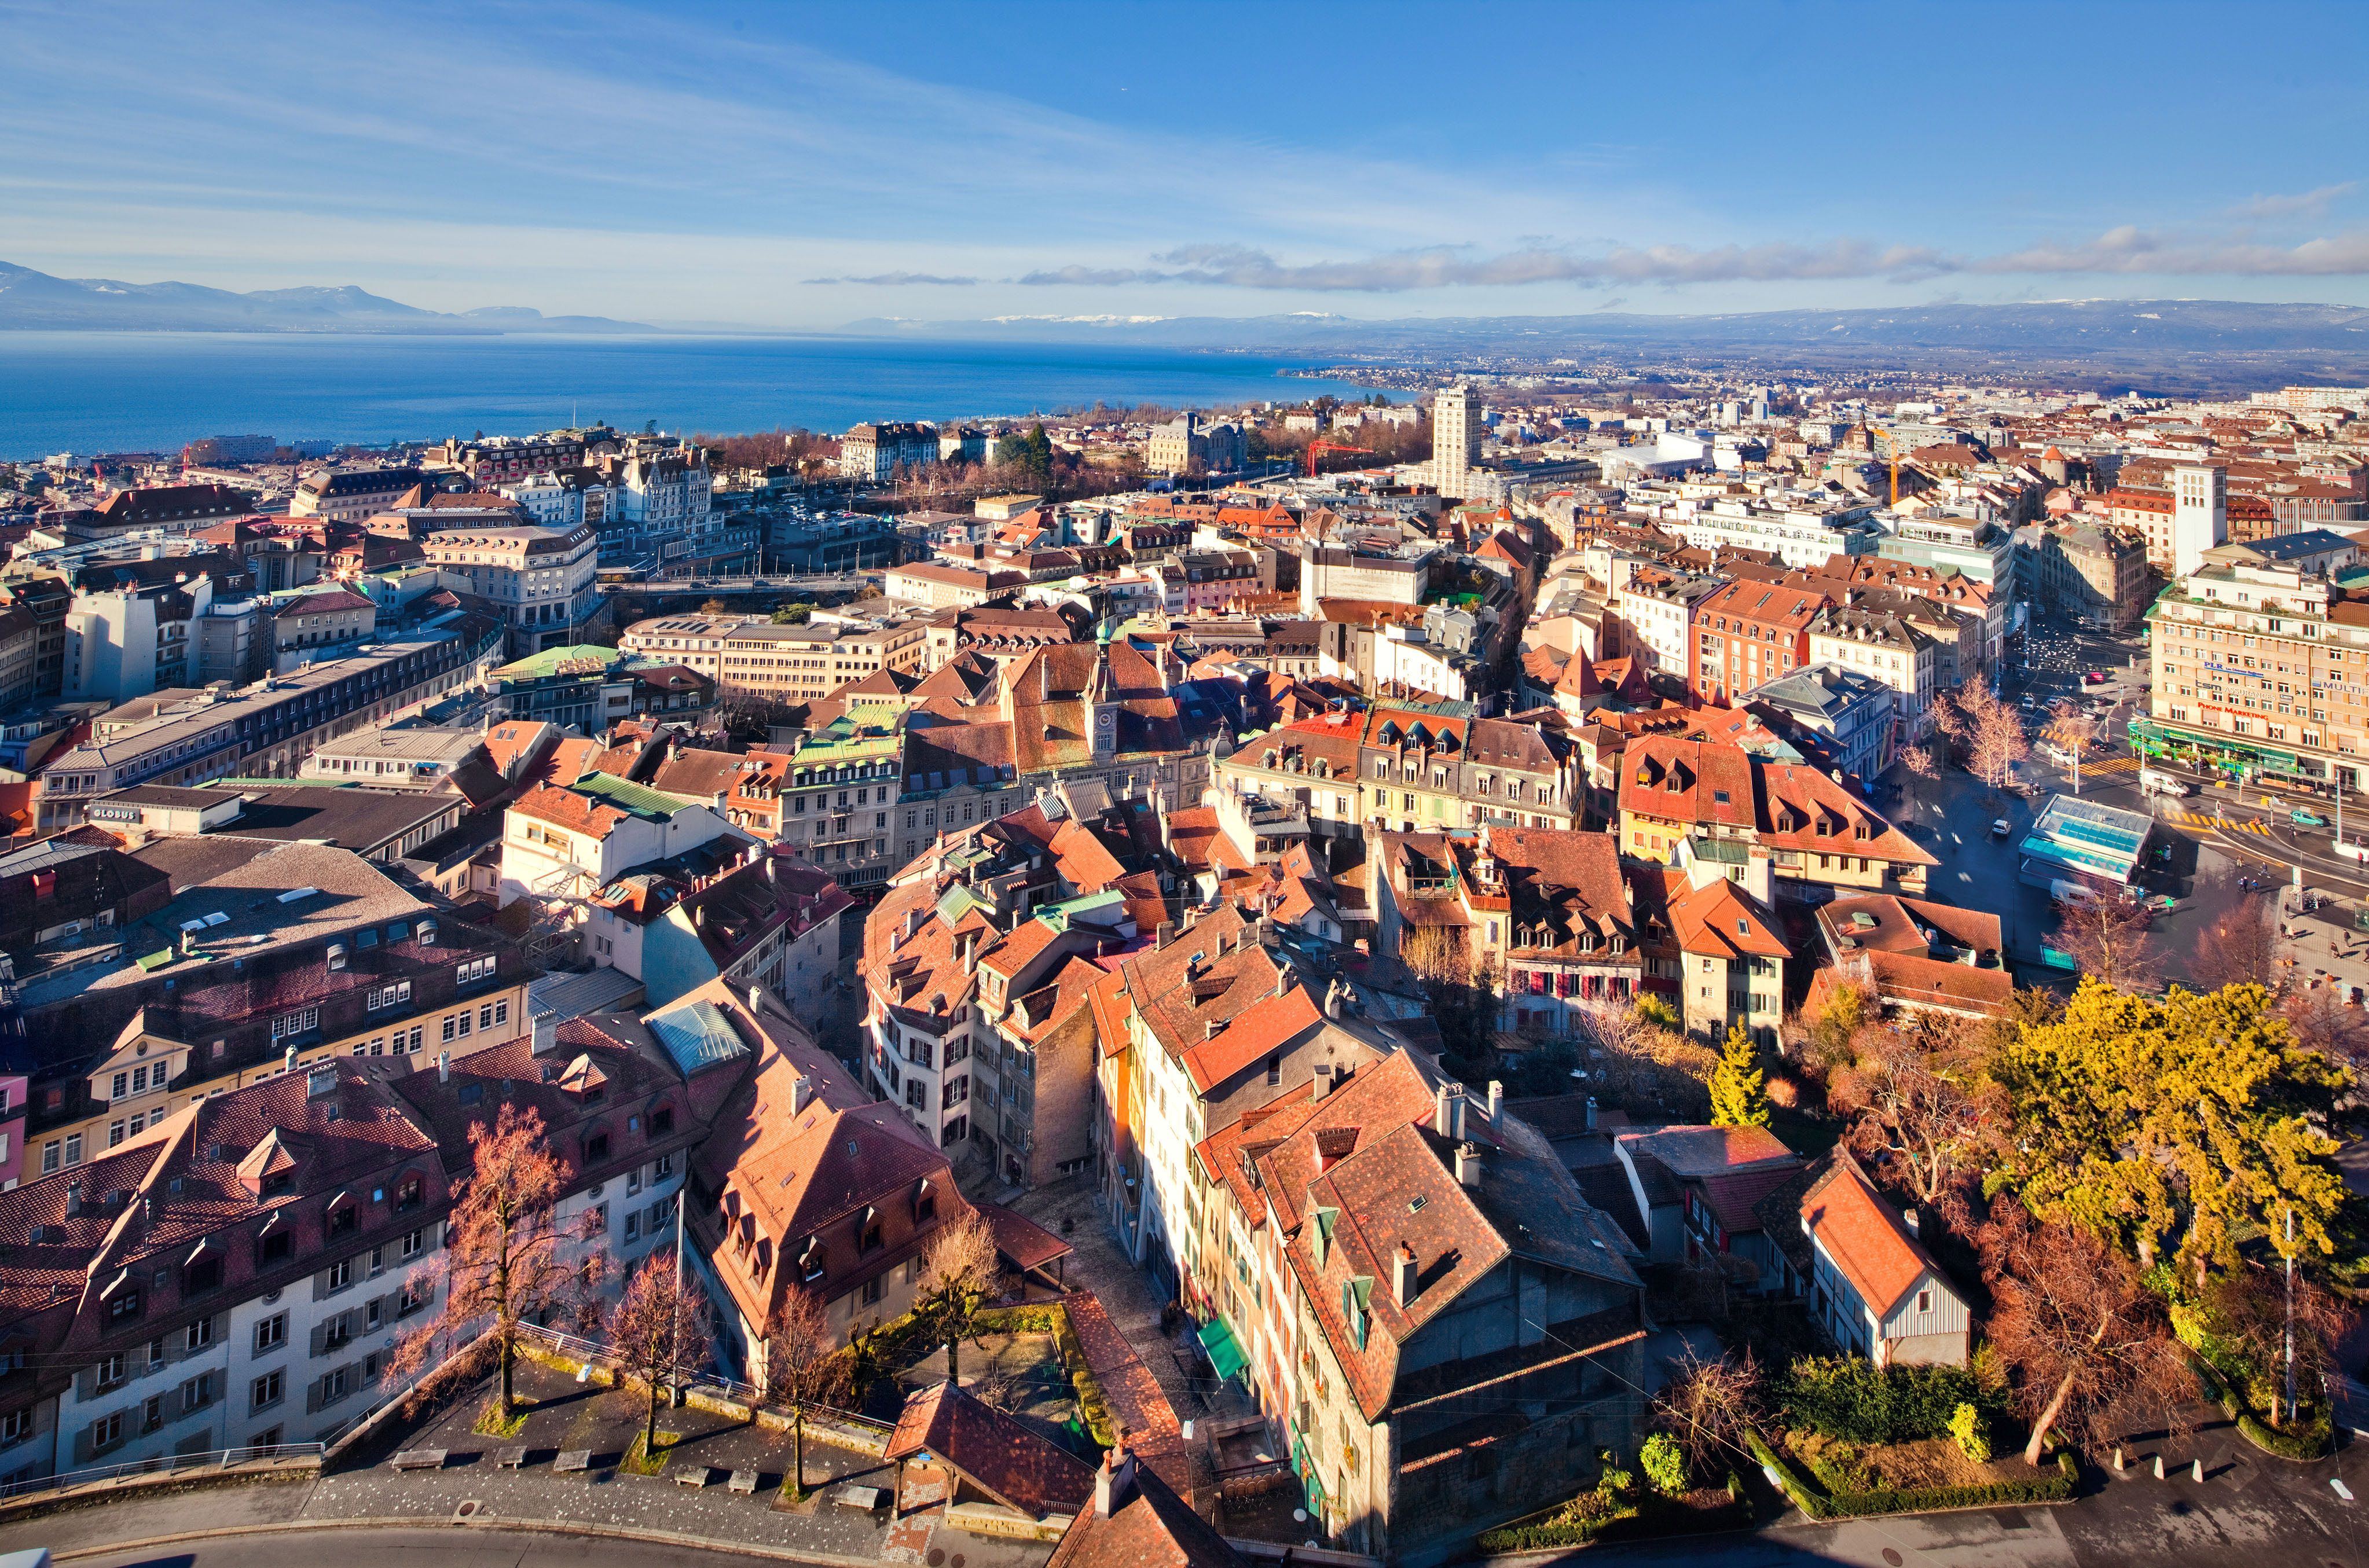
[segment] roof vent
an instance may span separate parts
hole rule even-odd
[[[424,918],[418,921],[416,939],[420,946],[434,946],[437,942],[437,923],[433,918]]]

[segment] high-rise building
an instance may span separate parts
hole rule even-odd
[[[2174,574],[2183,579],[2202,567],[2204,552],[2228,542],[2226,471],[2217,465],[2182,465],[2172,469],[2174,510],[2171,528]]]
[[[1468,498],[1471,490],[1471,471],[1479,454],[1482,428],[1479,401],[1474,390],[1466,384],[1442,388],[1436,395],[1434,412],[1435,453],[1433,463],[1435,486],[1443,497],[1458,499]]]

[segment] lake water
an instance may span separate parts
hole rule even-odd
[[[0,458],[29,458],[60,452],[167,451],[206,435],[263,433],[283,441],[321,439],[364,443],[531,431],[601,419],[618,428],[731,433],[795,425],[834,433],[864,420],[1012,416],[1095,403],[1203,406],[1254,399],[1299,400],[1349,384],[1276,377],[1302,361],[1244,355],[1070,345],[928,343],[809,338],[679,337],[406,337],[0,331]]]

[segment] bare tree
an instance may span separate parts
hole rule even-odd
[[[1974,1148],[1984,1125],[1979,1026],[1974,1021],[1930,1013],[1911,1025],[1866,1028],[1857,1036],[1855,1059],[1829,1076],[1829,1100],[1834,1108],[1857,1115],[1848,1138],[1854,1150],[1875,1161],[1922,1203],[1930,1204],[1951,1186],[1964,1157]]]
[[[2299,1046],[2350,1066],[2357,1074],[2369,1067],[2369,1021],[2346,1001],[2340,987],[2331,984],[2315,988],[2289,989],[2279,1003],[2281,1014],[2286,1018]]]
[[[1743,1435],[1760,1416],[1762,1379],[1751,1352],[1705,1360],[1689,1347],[1675,1364],[1672,1378],[1652,1402],[1656,1416],[1680,1445],[1693,1472],[1715,1474],[1733,1466],[1734,1456],[1745,1451]]]
[[[2192,967],[2192,977],[2207,990],[2235,983],[2256,983],[2277,994],[2285,989],[2287,971],[2280,957],[2272,906],[2266,898],[2249,892],[2241,894],[2197,938]]]
[[[632,1276],[612,1322],[609,1337],[628,1378],[646,1388],[647,1412],[644,1459],[655,1460],[658,1415],[662,1384],[680,1381],[681,1369],[704,1363],[710,1348],[705,1299],[696,1282],[681,1275],[671,1248],[651,1253]]]
[[[2057,906],[2060,924],[2054,944],[2072,958],[2077,969],[2119,990],[2151,988],[2157,977],[2156,945],[2148,932],[2149,917],[2145,906],[2127,897],[2101,895],[2062,901]]]
[[[498,1354],[499,1411],[506,1420],[513,1411],[516,1351],[523,1322],[563,1301],[577,1274],[557,1257],[563,1235],[553,1212],[566,1178],[564,1163],[549,1150],[540,1112],[504,1103],[492,1127],[475,1122],[469,1130],[474,1166],[446,1222],[447,1242],[438,1265],[443,1276],[444,1308],[437,1322],[424,1323],[397,1341],[386,1373],[391,1381],[409,1377],[427,1365],[441,1330],[454,1333],[488,1318]]]
[[[1582,1051],[1582,1065],[1611,1102],[1643,1115],[1650,1113],[1700,1120],[1709,1116],[1711,1107],[1708,1083],[1719,1059],[1718,1053],[1646,1018],[1636,1008],[1605,1004],[1584,1007],[1575,1013],[1575,1036]]]
[[[1994,1294],[1988,1332],[2014,1377],[2016,1400],[2031,1425],[2024,1459],[2036,1467],[2050,1432],[2061,1425],[2079,1426],[2093,1441],[2103,1442],[2136,1426],[2169,1424],[2194,1387],[2184,1352],[2168,1331],[2161,1299],[2146,1288],[2131,1260],[2086,1230],[2039,1222],[2011,1196],[2001,1194],[1978,1238],[1985,1276]]]
[[[852,1385],[851,1357],[832,1334],[825,1305],[818,1295],[792,1284],[769,1322],[761,1362],[762,1396],[788,1403],[792,1413],[794,1454],[790,1490],[794,1500],[804,1495],[803,1447],[804,1421],[807,1406],[845,1397]]]
[[[2072,763],[2072,793],[2077,795],[2080,787],[2080,769],[2085,759],[2097,747],[2099,740],[2099,723],[2070,698],[2061,698],[2051,704],[2052,718],[2046,732],[2056,746],[2070,757]]]
[[[1937,701],[1934,711],[1937,726],[1966,753],[1968,767],[1993,790],[2005,787],[2014,764],[2029,756],[2030,747],[2020,713],[1978,682],[1956,692],[1946,694]]]
[[[1940,776],[1940,768],[1934,756],[1932,747],[1925,742],[1906,747],[1900,754],[1900,763],[1915,783],[1911,786],[1911,818],[1922,806],[1922,789]]]
[[[915,1310],[933,1329],[933,1336],[945,1343],[949,1378],[957,1379],[958,1341],[968,1333],[978,1306],[993,1292],[1001,1268],[992,1234],[982,1214],[971,1208],[960,1218],[943,1226],[924,1251]]]

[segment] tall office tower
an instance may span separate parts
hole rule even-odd
[[[1470,494],[1470,472],[1479,454],[1482,429],[1478,396],[1469,385],[1444,387],[1436,394],[1434,409],[1435,452],[1433,468],[1436,486],[1444,498],[1464,499]]]
[[[2175,574],[2182,579],[2201,567],[2203,552],[2227,542],[2226,471],[2222,467],[2200,464],[2178,466],[2172,470],[2174,498],[2172,531]]]

